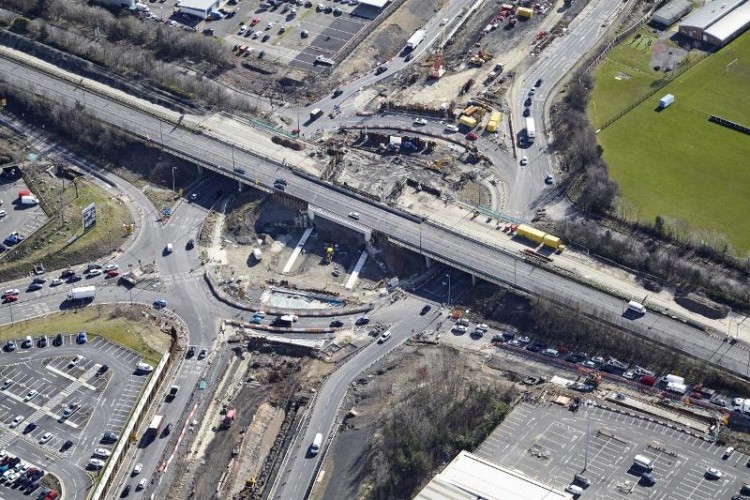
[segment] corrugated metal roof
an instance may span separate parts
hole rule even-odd
[[[746,28],[750,23],[750,1],[738,7],[729,14],[705,30],[704,34],[715,38],[723,43],[730,38],[737,32]]]
[[[745,2],[745,0],[714,0],[714,1],[695,11],[681,22],[679,26],[686,26],[693,27],[704,30],[738,6]]]
[[[463,450],[449,465],[421,490],[414,500],[475,500],[479,498],[490,500],[569,500],[572,496],[550,486],[530,478],[518,471],[505,468]]]
[[[206,10],[214,8],[218,6],[217,0],[182,0],[180,6],[180,7],[184,8],[202,10]]]
[[[370,6],[378,8],[382,8],[391,0],[360,0],[359,3],[361,4]]]
[[[692,7],[692,3],[688,0],[673,0],[653,13],[652,19],[662,20],[670,20],[686,11],[689,11]]]

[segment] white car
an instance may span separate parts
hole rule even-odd
[[[417,118],[414,120],[414,124],[417,125],[426,125],[427,123],[427,121],[425,119],[421,118]]]
[[[111,454],[111,451],[107,449],[103,448],[97,448],[96,450],[95,448],[93,455],[96,457],[108,458]]]
[[[241,26],[238,32],[239,35],[243,34],[247,31],[247,27],[243,25],[244,26]]]
[[[100,269],[91,269],[87,271],[87,274],[90,276],[97,276],[102,274],[104,272]]]
[[[143,468],[143,464],[141,463],[137,463],[132,471],[133,475],[137,475],[141,472]]]
[[[23,415],[18,415],[18,416],[14,418],[12,422],[9,424],[10,428],[14,428],[18,426],[25,418]]]
[[[39,440],[39,444],[43,445],[50,441],[52,437],[52,434],[48,432],[44,434],[43,435]]]
[[[140,490],[144,489],[147,486],[148,480],[145,478],[141,480],[136,487],[136,490]]]
[[[275,23],[273,22],[269,22],[266,27],[267,31],[268,30],[272,29],[275,25]]]
[[[255,31],[252,36],[253,39],[258,39],[261,34],[263,32],[259,31]]]
[[[12,295],[16,296],[20,294],[20,291],[17,289],[9,289],[4,292],[4,295]]]
[[[444,127],[445,132],[454,133],[459,131],[459,128],[455,125],[449,124]]]
[[[351,219],[359,220],[360,216],[361,215],[357,212],[349,212],[348,217],[353,218]]]
[[[105,271],[109,271],[118,270],[119,268],[119,266],[117,264],[111,263],[105,267]]]
[[[153,372],[154,368],[151,364],[144,363],[141,362],[136,365],[136,370],[141,373],[148,373]]]
[[[0,218],[5,217],[7,214],[6,210],[0,210]]]
[[[77,366],[80,362],[82,360],[82,356],[76,356],[70,361],[69,365],[72,366]]]
[[[525,166],[528,165],[528,157],[524,155],[520,160],[520,164],[521,166]]]
[[[28,392],[25,398],[25,401],[29,401],[36,397],[38,394],[38,392],[36,390],[32,390]]]
[[[732,447],[727,447],[723,455],[724,460],[725,459],[728,459],[734,452],[734,448]]]
[[[58,286],[64,283],[63,279],[57,278],[55,279],[54,279],[50,282],[50,286]]]
[[[705,473],[706,477],[713,479],[718,479],[722,478],[723,474],[722,471],[719,470],[715,468],[708,468]]]
[[[463,325],[454,325],[451,330],[452,331],[456,333],[464,333],[467,331],[467,327]]]
[[[391,332],[389,331],[387,331],[383,333],[378,340],[378,343],[382,343],[386,341],[390,338],[391,334]]]

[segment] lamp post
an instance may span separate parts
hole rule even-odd
[[[588,457],[589,442],[590,434],[590,403],[587,399],[586,403],[587,426],[586,441],[585,452],[583,472],[587,471]]]
[[[175,188],[175,171],[177,167],[172,166],[172,188],[176,193]]]
[[[448,290],[448,305],[452,304],[451,303],[451,278],[449,274],[446,274],[445,277],[447,278]]]

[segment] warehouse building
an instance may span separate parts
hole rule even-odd
[[[650,20],[654,23],[665,27],[669,27],[689,13],[692,9],[692,3],[688,0],[672,0],[653,14]]]
[[[746,0],[714,0],[691,14],[679,24],[679,33],[695,40],[704,40],[703,35],[705,30],[732,12],[739,6],[743,4]]]
[[[502,467],[481,458],[466,451],[462,451],[451,463],[421,490],[414,500],[474,500],[478,499],[495,500],[569,500],[573,496],[543,483],[529,478],[520,472]]]
[[[368,19],[374,19],[382,13],[382,12],[390,2],[390,0],[360,0],[352,12],[352,15]]]
[[[728,15],[724,17],[704,31],[703,40],[707,43],[713,46],[720,47],[728,43],[748,29],[750,26],[750,1],[747,2],[736,8]]]
[[[179,7],[179,12],[191,15],[205,20],[209,15],[211,11],[216,9],[220,6],[221,0],[182,0]]]
[[[106,6],[113,7],[121,7],[131,9],[136,9],[137,0],[93,0],[93,3]]]

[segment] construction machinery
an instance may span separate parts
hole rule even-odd
[[[484,51],[480,49],[478,53],[474,56],[469,59],[469,64],[477,66],[482,66],[486,62],[491,60],[495,56],[492,54]]]
[[[430,73],[430,78],[438,79],[442,77],[445,72],[442,61],[443,59],[443,50],[441,46],[437,51],[435,55],[435,59]]]

